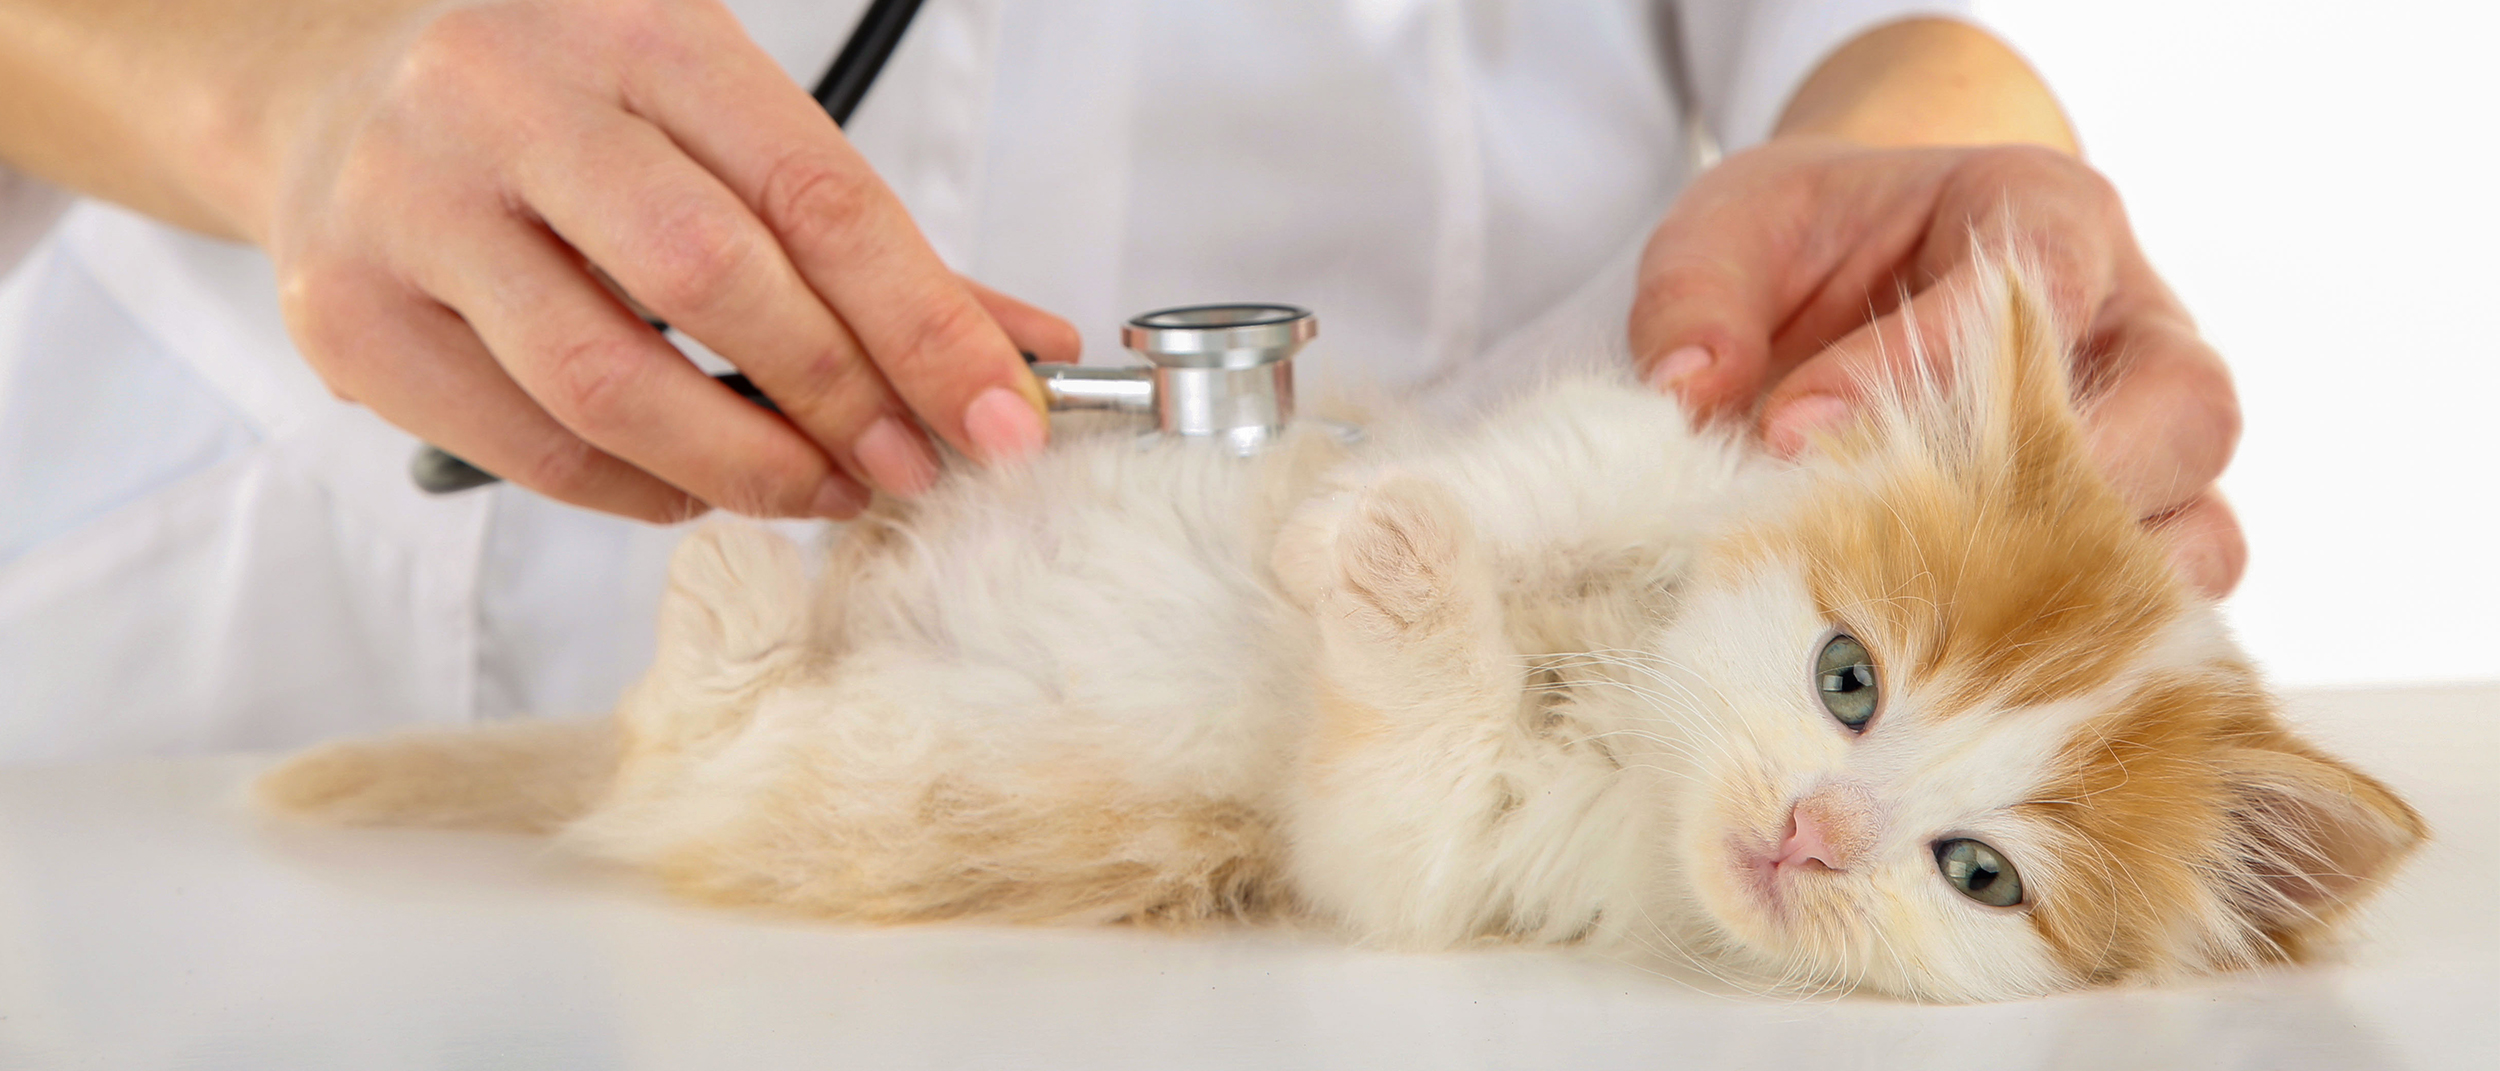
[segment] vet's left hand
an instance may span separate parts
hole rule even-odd
[[[2151,527],[2162,529],[2182,576],[2211,596],[2235,587],[2247,558],[2241,528],[2213,485],[2236,446],[2241,420],[2229,372],[2139,249],[2115,192],[2101,176],[2072,156],[2037,147],[1870,148],[1827,136],[1787,136],[1731,157],[1686,190],[1649,242],[1630,330],[1634,351],[1650,381],[1677,394],[1698,416],[1750,420],[1773,451],[1793,454],[1811,430],[1847,415],[1863,377],[1908,359],[1911,324],[1925,337],[1950,330],[1944,310],[1974,279],[1974,254],[2011,247],[2044,269],[2053,311],[2076,342],[2076,381],[2087,386],[2089,432],[2099,466]]]

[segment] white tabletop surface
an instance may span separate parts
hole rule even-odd
[[[2294,712],[2322,738],[2404,790],[2431,819],[2437,839],[2385,896],[2341,964],[2149,990],[1971,1007],[1922,1007],[1860,998],[1799,1003],[1715,995],[1634,965],[1507,949],[1422,956],[1349,950],[1321,936],[1259,931],[1180,937],[1131,931],[940,927],[870,930],[727,913],[669,903],[631,876],[568,861],[521,837],[312,829],[263,821],[241,804],[240,786],[266,759],[236,757],[0,771],[0,1068],[1130,1068],[1437,1067],[1854,1068],[2500,1068],[2500,685],[2297,695]]]

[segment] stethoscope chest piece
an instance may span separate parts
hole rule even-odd
[[[1054,410],[1112,410],[1151,415],[1160,434],[1210,441],[1241,457],[1257,453],[1281,436],[1295,414],[1293,358],[1318,332],[1313,313],[1292,305],[1254,304],[1187,305],[1137,315],[1123,326],[1122,345],[1147,361],[1147,365],[1114,368],[1043,364],[1034,369]]]

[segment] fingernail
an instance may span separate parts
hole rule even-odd
[[[817,516],[838,520],[845,520],[855,516],[868,505],[869,497],[867,490],[843,475],[830,476],[821,484],[811,504],[811,512]]]
[[[1041,415],[1027,399],[1006,387],[993,387],[980,395],[967,407],[964,418],[967,436],[979,452],[981,461],[990,464],[1020,460],[1030,456],[1043,446],[1046,434]]]
[[[1827,394],[1808,394],[1796,398],[1784,404],[1765,421],[1764,441],[1775,454],[1785,457],[1793,456],[1805,448],[1813,434],[1838,424],[1850,413],[1850,406],[1842,398]]]
[[[1709,350],[1699,345],[1688,345],[1674,350],[1652,368],[1649,375],[1649,383],[1659,391],[1672,393],[1686,380],[1711,366],[1715,359]]]
[[[926,443],[897,417],[888,415],[879,419],[855,441],[853,451],[860,465],[879,487],[891,493],[908,497],[924,493],[935,483],[939,471],[937,459]]]

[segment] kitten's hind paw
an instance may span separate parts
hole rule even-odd
[[[618,708],[633,754],[708,748],[744,724],[760,696],[812,665],[816,650],[811,635],[811,587],[796,544],[775,531],[751,523],[715,522],[688,536],[671,558],[668,587],[659,614],[655,665]]]
[[[808,585],[796,545],[778,533],[754,524],[723,522],[706,525],[686,538],[672,556],[659,625],[659,658],[683,680],[757,676],[761,666],[802,647],[807,633]]]

